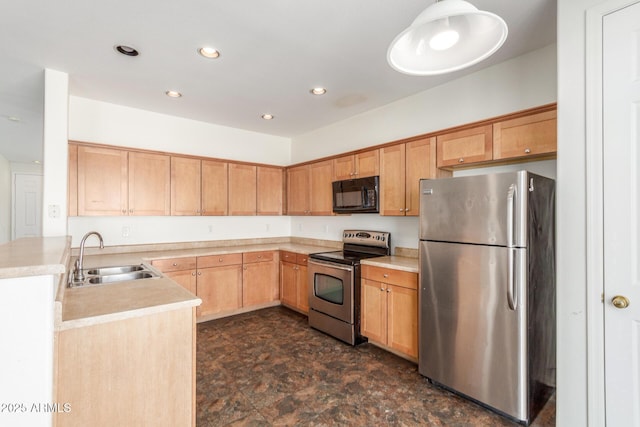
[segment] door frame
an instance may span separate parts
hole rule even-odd
[[[16,205],[16,191],[15,193],[16,185],[16,175],[29,175],[40,176],[41,179],[45,179],[43,173],[35,172],[27,172],[15,171],[11,173],[11,222],[10,239],[15,240],[16,231],[15,228],[16,226],[15,221],[16,217],[15,213]],[[43,222],[44,205],[42,202],[41,222]],[[41,196],[44,197],[44,188],[43,186]],[[44,225],[42,223],[41,228],[41,236],[42,234]]]
[[[587,357],[587,418],[590,425],[606,425],[604,320],[604,221],[603,214],[604,204],[603,185],[604,181],[603,156],[603,75],[602,71],[603,63],[603,17],[638,2],[638,0],[608,0],[586,10],[585,28],[586,50],[585,55],[586,107],[585,140],[586,156],[586,263]]]

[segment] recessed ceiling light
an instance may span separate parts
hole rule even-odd
[[[271,114],[263,114],[261,117],[265,120],[271,120],[275,117]]]
[[[123,45],[117,45],[116,47],[115,45],[115,50],[120,53],[127,56],[131,56],[134,57],[139,55],[139,52],[134,48],[129,46]]]
[[[7,120],[14,122],[20,122],[21,120],[21,118],[16,116],[7,116]]]
[[[310,90],[310,92],[314,95],[321,95],[325,94],[327,90],[324,88],[320,87],[316,87]]]
[[[182,95],[180,92],[172,90],[169,90],[165,92],[166,95],[173,98],[178,98],[182,96]]]
[[[206,58],[213,59],[217,58],[220,56],[220,52],[214,48],[210,47],[201,47],[198,51],[198,53],[202,56]]]

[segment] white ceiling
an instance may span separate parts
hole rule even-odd
[[[438,77],[413,77],[396,72],[385,62],[388,43],[434,0],[344,0],[340,1],[296,0],[111,0],[107,1],[49,0],[18,0],[1,5],[0,49],[0,153],[11,161],[29,162],[42,156],[43,68],[49,68],[69,73],[71,95],[79,96],[227,126],[287,137],[293,137],[419,92],[477,70],[553,43],[556,39],[556,0],[470,0],[476,7],[502,15],[509,27],[509,36],[502,48],[487,60],[469,69]],[[197,54],[197,48],[210,44],[221,51],[220,59],[208,60]],[[114,45],[131,45],[141,54],[134,58],[115,53]],[[308,91],[315,86],[327,87],[325,96],[312,96]],[[183,98],[171,99],[163,93],[170,88],[182,92]],[[266,121],[259,118],[264,112],[276,115],[274,120]],[[9,116],[21,117],[19,122],[7,120]]]

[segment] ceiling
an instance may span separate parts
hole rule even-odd
[[[43,68],[49,68],[68,73],[70,95],[78,96],[221,125],[286,137],[293,137],[381,106],[499,62],[554,43],[556,39],[556,0],[507,1],[503,0],[470,0],[477,8],[499,14],[509,25],[509,36],[501,49],[487,60],[473,67],[443,76],[431,77],[408,76],[395,71],[385,62],[389,42],[434,0],[352,0],[334,1],[290,0],[192,0],[185,2],[170,0],[112,0],[108,1],[48,0],[21,0],[3,3],[0,52],[0,154],[11,161],[29,162],[42,158]],[[213,46],[222,53],[218,59],[206,59],[196,53],[204,45]],[[141,51],[138,57],[129,57],[115,52],[114,45],[129,45]],[[327,88],[326,95],[314,96],[308,91],[317,85]],[[175,99],[165,96],[167,90],[179,90],[184,96]],[[264,112],[276,117],[268,122],[260,118]]]

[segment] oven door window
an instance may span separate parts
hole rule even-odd
[[[314,279],[314,293],[316,297],[328,302],[340,305],[344,304],[344,284],[341,279],[328,275],[316,273]]]

